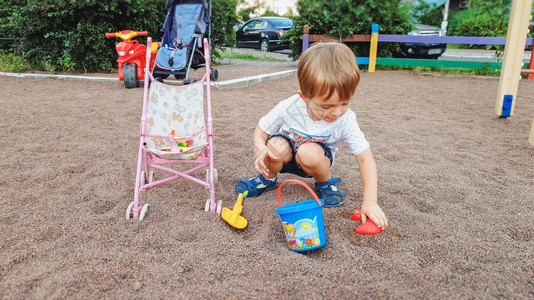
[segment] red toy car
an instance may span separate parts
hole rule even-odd
[[[137,36],[147,36],[147,31],[139,31],[123,30],[115,33],[107,33],[104,35],[108,38],[118,37],[122,39],[122,42],[117,43],[116,47],[116,51],[119,56],[117,60],[118,64],[118,70],[119,80],[123,81],[126,88],[130,88],[139,87],[139,80],[144,79],[144,72],[146,56],[146,46],[141,44],[136,40],[131,39]],[[151,51],[153,54],[150,61],[150,68],[153,67],[159,45],[159,43],[152,43],[152,47]]]

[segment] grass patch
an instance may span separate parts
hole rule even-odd
[[[23,58],[10,53],[6,53],[2,50],[0,50],[0,71],[7,72],[16,72],[18,73],[29,70],[31,69],[31,65],[24,59]]]
[[[223,59],[233,59],[250,60],[255,61],[276,62],[285,62],[285,60],[281,59],[274,58],[268,57],[261,57],[255,56],[251,54],[244,54],[238,53],[224,52],[220,51],[220,57]]]
[[[392,71],[412,71],[417,73],[424,72],[431,72],[440,73],[443,75],[471,76],[486,76],[499,77],[501,69],[497,70],[488,68],[475,69],[459,68],[443,68],[431,67],[409,66],[383,66],[377,65],[376,68],[377,70]]]

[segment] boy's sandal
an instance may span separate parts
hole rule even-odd
[[[234,190],[235,194],[243,193],[246,191],[248,191],[247,197],[256,197],[262,194],[263,192],[274,189],[277,181],[271,181],[266,179],[262,174],[258,174],[258,176],[248,179],[241,178],[239,183],[235,186]]]
[[[335,207],[343,205],[343,200],[346,194],[338,190],[336,186],[337,183],[341,183],[341,178],[332,178],[326,182],[320,183],[316,181],[315,186],[318,190],[319,198],[323,199],[324,203],[324,207]]]

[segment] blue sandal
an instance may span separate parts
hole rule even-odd
[[[343,205],[343,199],[346,195],[346,194],[338,190],[336,186],[337,183],[341,183],[341,178],[332,178],[326,182],[320,183],[316,181],[315,186],[318,190],[318,197],[324,200],[324,207],[337,207]]]
[[[235,186],[234,190],[235,194],[243,193],[246,191],[248,191],[247,197],[256,197],[262,194],[263,192],[274,189],[276,184],[276,179],[272,181],[265,178],[262,174],[258,174],[258,176],[248,179],[241,178],[239,183]]]

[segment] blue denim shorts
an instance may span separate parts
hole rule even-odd
[[[289,162],[283,165],[282,169],[279,173],[289,173],[297,175],[301,177],[307,178],[311,178],[311,176],[307,174],[297,162],[295,157],[297,150],[294,146],[292,142],[289,138],[285,136],[280,134],[269,136],[268,140],[275,137],[282,137],[287,141],[291,148],[292,156]],[[323,143],[318,142],[317,144],[324,150],[324,154],[329,158],[331,167],[333,161],[331,149]]]

